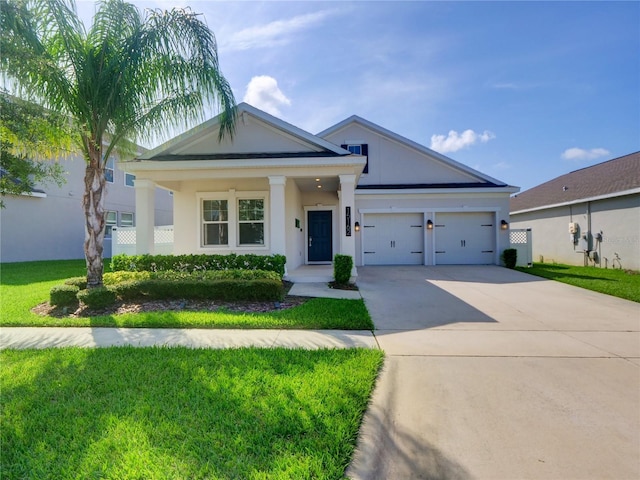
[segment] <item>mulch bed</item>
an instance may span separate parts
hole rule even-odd
[[[133,313],[187,310],[188,311],[213,311],[222,310],[243,313],[262,313],[291,308],[302,304],[310,299],[306,297],[288,296],[278,304],[274,302],[228,302],[208,300],[153,300],[118,302],[107,308],[98,310],[89,308],[82,304],[76,308],[72,307],[65,309],[59,307],[51,306],[47,301],[34,307],[31,311],[39,315],[60,318],[72,318],[89,317],[103,315],[117,315],[127,313]]]

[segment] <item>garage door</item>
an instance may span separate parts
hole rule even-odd
[[[485,212],[477,213],[437,213],[434,232],[435,238],[435,264],[495,264],[494,252],[495,248],[495,235],[494,214]]]
[[[364,216],[362,233],[363,249],[363,259],[365,265],[389,265],[412,264],[423,264],[424,254],[424,233],[423,214],[407,213],[399,213],[395,214],[368,214]]]

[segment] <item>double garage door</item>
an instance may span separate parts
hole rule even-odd
[[[422,213],[388,213],[383,214],[365,214],[362,235],[363,260],[365,265],[405,265],[415,264],[420,265],[425,263],[425,221]],[[435,242],[435,264],[493,264],[495,260],[495,231],[494,214],[489,212],[439,213],[435,215],[433,238]]]

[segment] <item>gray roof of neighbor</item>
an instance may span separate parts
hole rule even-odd
[[[512,213],[524,210],[535,209],[547,206],[568,203],[595,197],[613,195],[617,193],[640,188],[640,152],[637,152],[568,173],[514,196],[510,200],[510,209]]]

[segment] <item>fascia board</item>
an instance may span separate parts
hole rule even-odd
[[[630,190],[622,191],[598,196],[588,197],[571,201],[547,205],[526,209],[519,210],[510,212],[511,215],[521,214],[566,206],[602,200],[624,196],[636,194],[640,193],[640,188],[636,188]]]
[[[491,187],[469,188],[463,188],[459,189],[453,188],[412,189],[384,189],[374,190],[370,189],[364,190],[356,190],[355,194],[359,196],[374,195],[391,195],[414,194],[468,194],[491,193],[506,193],[511,194],[519,191],[519,187],[507,186],[505,187]]]

